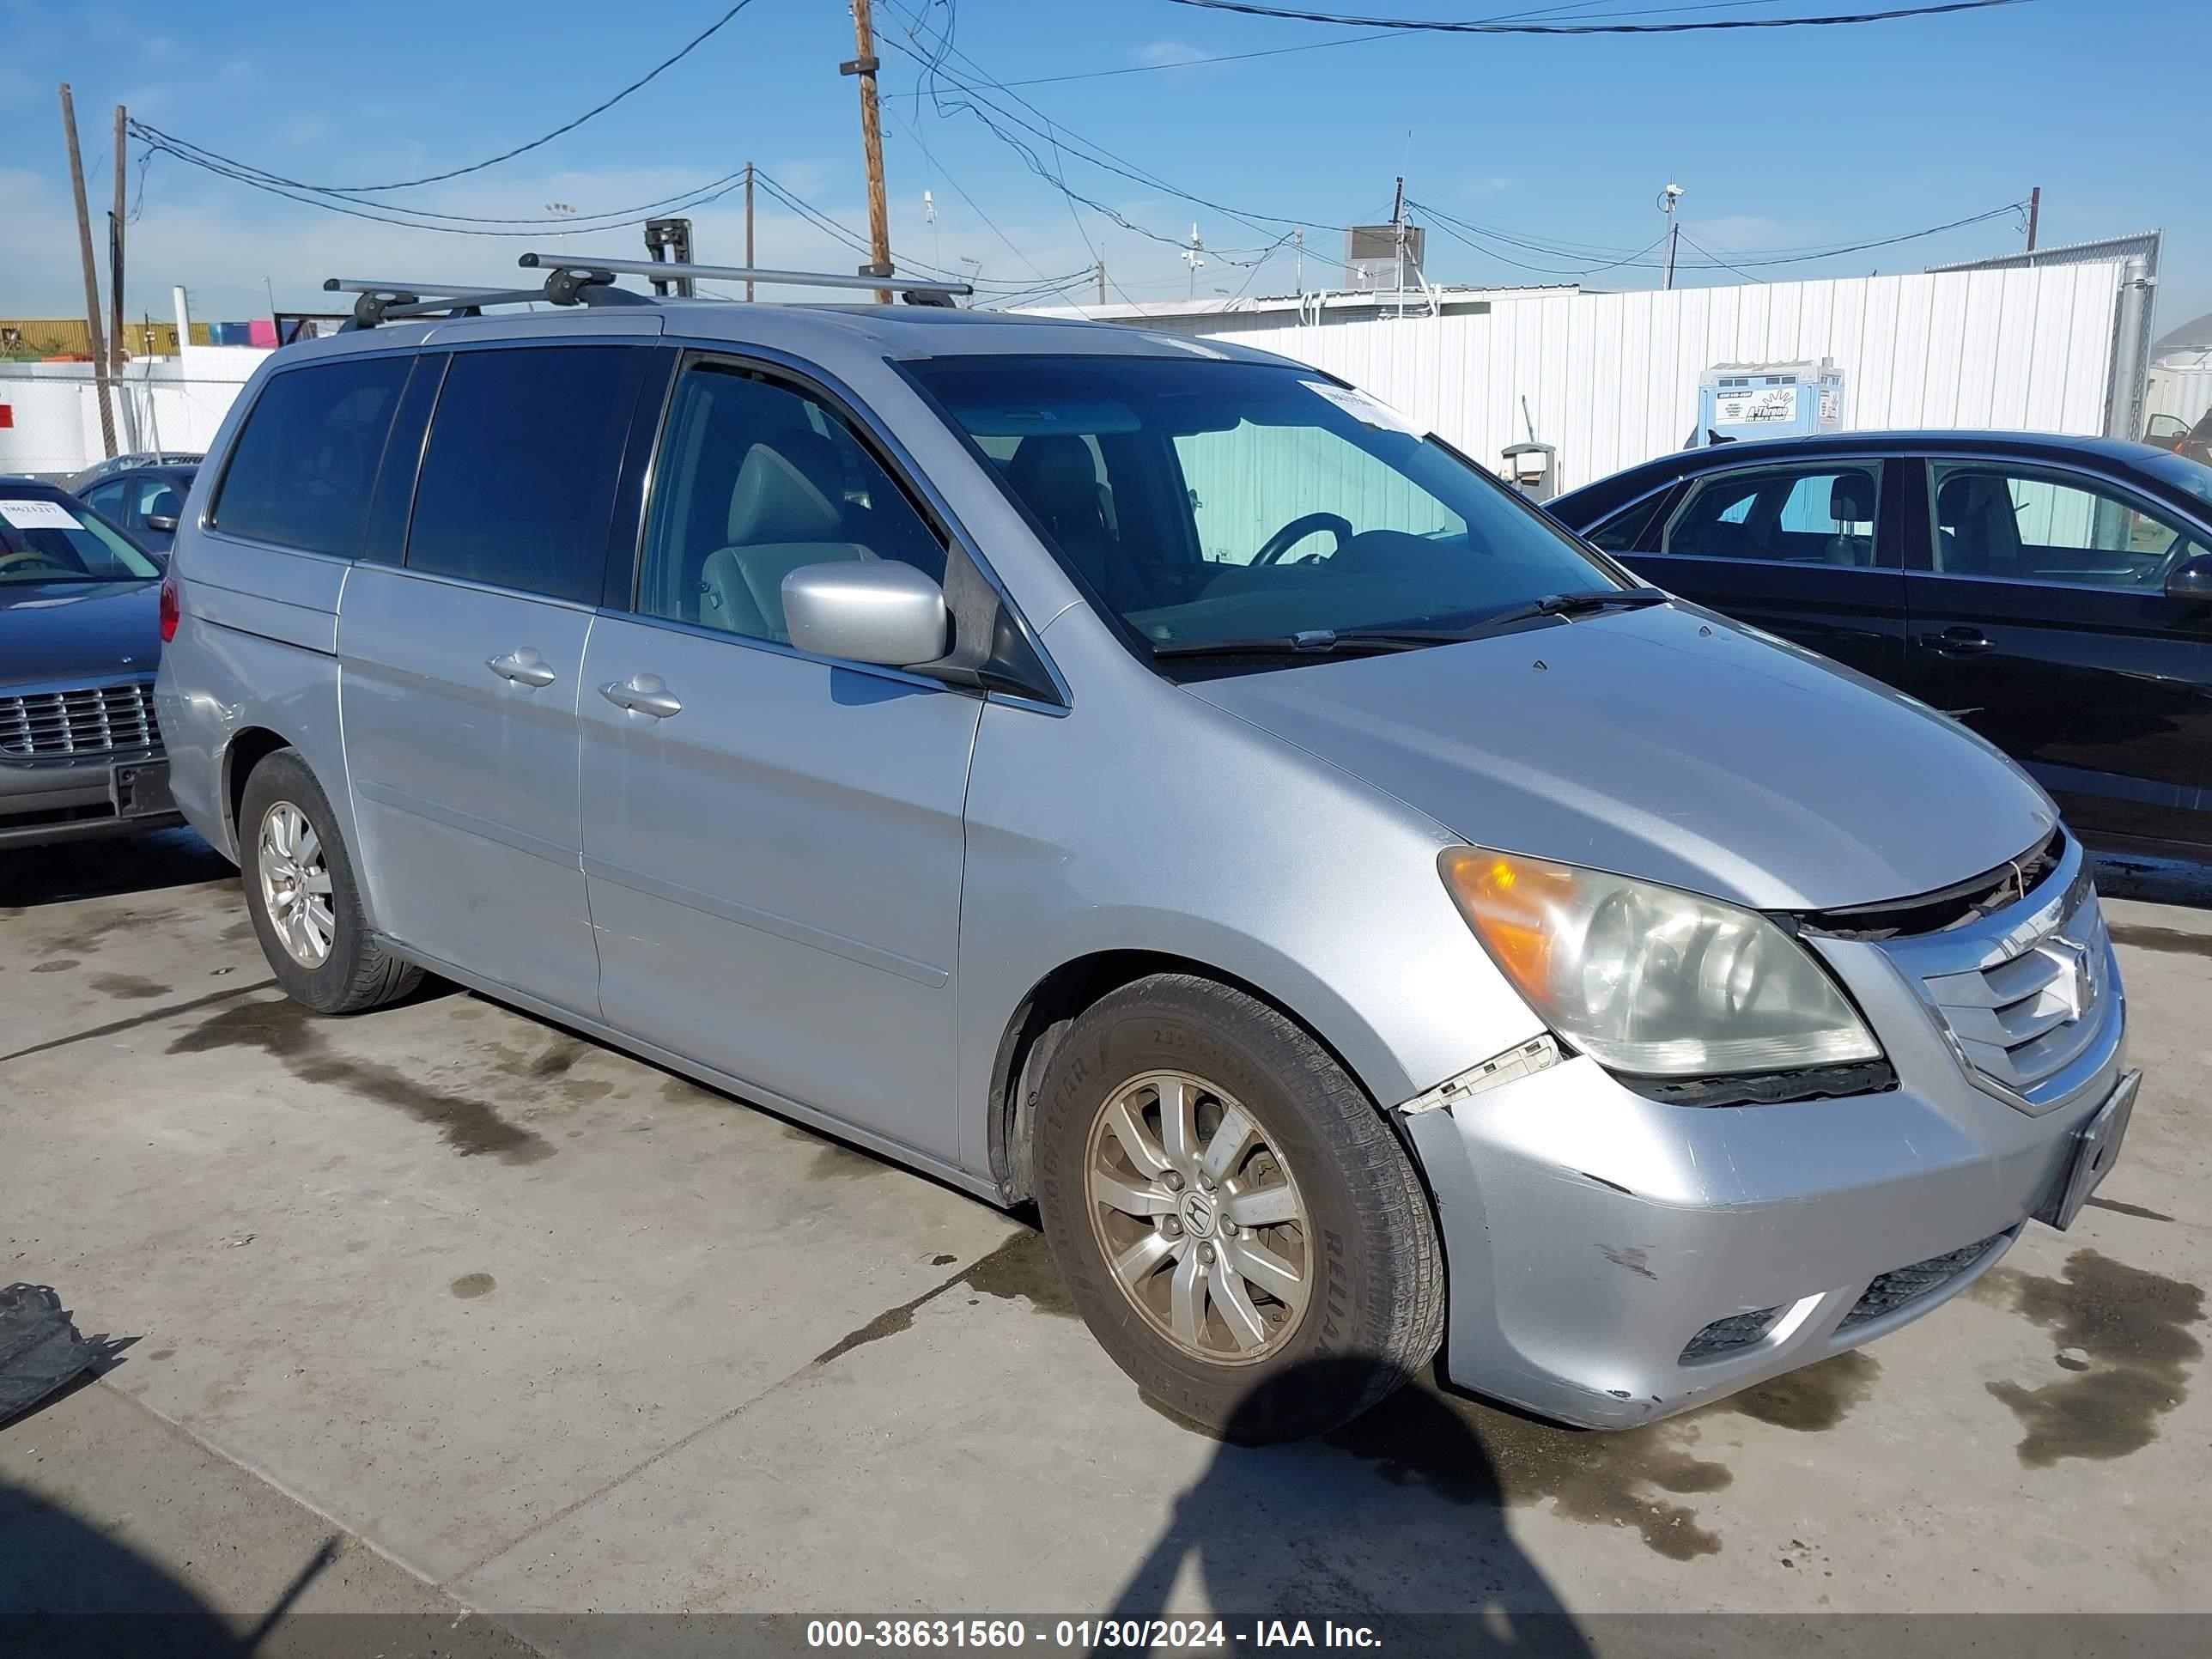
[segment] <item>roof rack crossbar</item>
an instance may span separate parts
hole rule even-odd
[[[649,276],[665,280],[677,277],[861,290],[886,289],[911,294],[963,297],[973,294],[972,285],[964,282],[926,279],[894,275],[819,273],[685,263],[594,258],[570,262],[557,256],[527,252],[520,255],[518,264],[524,269],[589,270]]]
[[[438,316],[477,316],[485,306],[544,302],[563,306],[621,306],[653,304],[651,297],[615,287],[615,273],[601,264],[580,263],[549,269],[542,287],[506,289],[472,285],[331,277],[323,283],[325,291],[356,294],[352,318],[340,330],[373,329],[384,321]]]

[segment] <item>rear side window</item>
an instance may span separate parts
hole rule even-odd
[[[1622,553],[1636,550],[1656,511],[1668,493],[1663,489],[1617,514],[1586,533],[1586,538],[1596,546],[1611,552]]]
[[[348,558],[358,556],[370,496],[391,417],[412,360],[406,355],[377,355],[343,359],[273,375],[259,393],[232,452],[213,519],[217,527],[231,535]]]
[[[1879,463],[1839,466],[1830,464],[1718,475],[1699,482],[1667,528],[1662,551],[1693,556],[1861,567],[1875,565]]]
[[[597,603],[602,592],[612,492],[635,395],[634,349],[620,346],[504,348],[456,354],[438,396],[416,489],[405,559],[407,568],[574,602]]]

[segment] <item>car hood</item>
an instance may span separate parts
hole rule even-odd
[[[1761,908],[1826,908],[1917,896],[1997,867],[2048,837],[2057,815],[2045,795],[2001,753],[1926,707],[1818,656],[1678,603],[1543,626],[1460,644],[1187,684],[1186,690],[1373,784],[1476,844],[1639,877]]]
[[[158,581],[137,580],[117,582],[0,582],[0,684],[46,684],[70,680],[98,681],[135,672],[151,675],[160,657]]]

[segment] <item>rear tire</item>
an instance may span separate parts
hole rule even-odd
[[[1232,988],[1189,975],[1158,975],[1114,991],[1078,1018],[1047,1066],[1036,1130],[1038,1205],[1053,1253],[1092,1333],[1145,1395],[1177,1415],[1239,1443],[1266,1443],[1321,1434],[1368,1409],[1426,1365],[1442,1341],[1445,1293],[1443,1259],[1428,1205],[1407,1153],[1371,1101],[1312,1037],[1277,1010]]]
[[[372,936],[361,900],[357,877],[327,797],[296,751],[281,749],[261,759],[247,779],[238,816],[241,879],[256,932],[275,976],[289,997],[320,1014],[350,1014],[383,1006],[410,993],[422,981],[422,970],[384,950]]]

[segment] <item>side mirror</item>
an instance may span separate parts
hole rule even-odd
[[[940,586],[911,565],[885,559],[805,565],[786,574],[780,587],[790,642],[799,649],[824,656],[880,665],[903,666],[935,660],[945,653],[950,617]]]
[[[2194,603],[2212,602],[2212,555],[2198,554],[2186,560],[2169,573],[2165,586],[2165,593],[2170,599]]]
[[[144,528],[155,533],[172,534],[178,529],[179,521],[178,516],[167,514],[148,515],[143,521]]]

